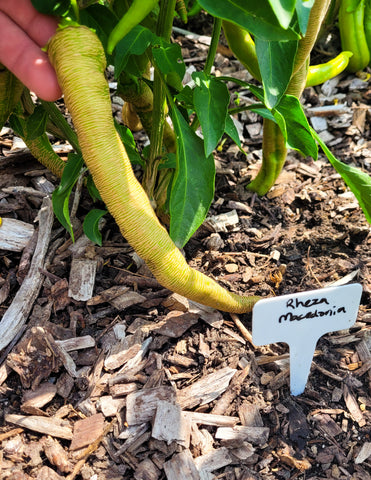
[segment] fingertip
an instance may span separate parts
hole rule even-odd
[[[61,92],[54,69],[49,61],[48,55],[21,29],[9,18],[0,11],[0,51],[0,62],[16,75],[23,84],[38,95],[39,97],[48,101],[53,101],[61,97]]]
[[[62,94],[61,90],[59,89],[53,89],[55,90],[46,91],[48,92],[42,91],[38,92],[34,92],[40,99],[49,102],[54,102],[61,98]]]
[[[41,54],[37,56],[31,64],[24,65],[24,69],[28,71],[28,75],[23,77],[25,85],[39,97],[46,101],[54,101],[58,99],[63,95],[54,70],[48,59],[47,55],[43,51]]]
[[[56,80],[50,79],[50,81],[46,82],[41,85],[38,83],[33,87],[35,88],[30,87],[30,91],[31,90],[41,99],[45,101],[52,102],[56,101],[62,97],[62,92]]]

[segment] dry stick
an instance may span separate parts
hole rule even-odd
[[[73,471],[66,478],[66,480],[73,480],[79,473],[81,469],[90,455],[99,447],[99,445],[105,436],[107,435],[116,419],[114,419],[108,424],[101,435],[78,456],[79,460],[75,465]]]
[[[230,314],[230,315],[232,319],[236,326],[240,331],[245,340],[246,340],[250,343],[253,348],[256,348],[252,340],[252,336],[248,329],[245,327],[239,318],[237,314],[231,313]]]
[[[312,276],[318,284],[320,288],[323,288],[323,286],[322,284],[314,273],[310,263],[310,245],[307,252],[307,264],[306,266]]]
[[[52,205],[50,198],[46,197],[43,201],[39,214],[39,234],[37,243],[29,271],[17,293],[12,303],[5,313],[0,323],[0,350],[6,347],[13,339],[21,329],[25,323],[42,286],[43,276],[38,269],[43,267],[45,257],[50,239],[53,220],[54,219]]]
[[[21,285],[29,270],[30,264],[37,244],[38,232],[35,230],[32,236],[27,244],[23,250],[19,263],[18,270],[16,275],[18,283]]]
[[[7,432],[0,434],[0,441],[6,440],[7,439],[11,437],[19,434],[25,431],[24,430],[23,428],[16,428]]]
[[[223,415],[234,400],[240,393],[242,385],[248,375],[250,371],[250,363],[242,370],[236,372],[231,381],[227,389],[220,398],[215,405],[210,414]]]

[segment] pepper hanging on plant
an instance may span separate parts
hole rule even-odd
[[[127,11],[110,34],[108,39],[107,50],[110,55],[113,51],[118,42],[126,35],[148,15],[154,8],[157,4],[159,0],[134,0]]]
[[[227,21],[223,21],[223,29],[229,46],[235,56],[241,63],[257,81],[261,82],[261,76],[256,52],[255,43],[248,31],[237,25]],[[338,75],[346,69],[349,63],[349,59],[352,57],[353,53],[349,51],[344,51],[326,63],[309,66],[306,83],[305,87],[320,85]]]
[[[106,63],[105,53],[99,40],[91,30],[85,27],[74,27],[70,26],[58,31],[50,41],[48,47],[49,56],[54,67],[64,94],[65,101],[75,124],[83,157],[103,200],[114,217],[124,236],[146,263],[163,286],[195,301],[222,310],[239,313],[248,312],[260,298],[255,296],[240,296],[228,291],[203,274],[189,267],[180,251],[171,240],[166,230],[159,222],[143,189],[134,174],[127,154],[114,126],[108,85],[104,75]]]
[[[370,51],[367,43],[364,24],[365,14],[365,0],[341,0],[339,11],[339,30],[341,39],[342,49],[347,51],[351,51],[354,55],[350,58],[347,70],[354,73],[362,70],[370,63]]]

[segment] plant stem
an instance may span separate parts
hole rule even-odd
[[[76,18],[76,21],[79,22],[80,15],[79,14],[79,7],[77,3],[77,0],[71,0],[71,2],[72,8]]]
[[[206,75],[210,75],[213,66],[218,45],[221,31],[222,24],[222,20],[218,17],[214,17],[213,31],[210,45],[204,67],[203,71]],[[200,124],[197,115],[195,115],[191,124],[191,128],[196,131]]]
[[[213,66],[218,45],[221,32],[222,22],[222,18],[214,17],[213,31],[210,45],[205,63],[203,71],[208,76],[211,72],[212,66]]]
[[[153,115],[149,156],[146,171],[144,172],[143,185],[150,199],[153,199],[153,193],[155,186],[155,181],[157,174],[158,162],[155,161],[162,155],[162,149],[164,128],[165,116],[166,96],[164,87],[159,73],[155,69],[153,89]],[[156,34],[161,37],[166,41],[169,41],[171,34],[176,0],[160,0],[160,12],[156,30]]]

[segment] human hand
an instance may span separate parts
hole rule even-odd
[[[36,11],[29,0],[0,0],[0,62],[11,71],[32,91],[42,99],[48,101],[54,101],[61,96],[61,92],[54,69],[49,62],[47,54],[41,50],[55,32],[58,22],[55,18],[43,15]]]

